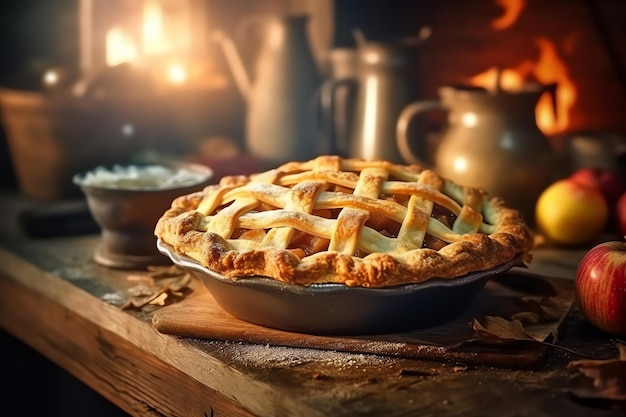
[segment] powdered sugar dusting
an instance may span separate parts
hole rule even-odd
[[[308,348],[297,348],[278,346],[266,344],[253,344],[241,342],[214,342],[208,341],[207,343],[221,345],[220,353],[239,363],[249,367],[266,369],[270,367],[280,368],[301,366],[313,362],[322,366],[332,367],[339,370],[344,370],[368,366],[384,366],[390,362],[391,358],[383,356],[343,352],[339,351]]]

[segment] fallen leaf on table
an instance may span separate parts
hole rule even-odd
[[[519,299],[523,305],[524,311],[514,314],[510,319],[518,320],[523,324],[532,324],[554,322],[560,319],[564,312],[562,307],[557,305],[552,297],[523,297]]]
[[[483,346],[487,345],[498,346],[510,345],[518,342],[535,343],[539,345],[556,348],[573,354],[582,357],[586,356],[574,350],[541,340],[534,337],[525,330],[520,320],[508,320],[502,317],[492,316],[486,316],[483,324],[474,318],[472,325],[474,332],[473,337],[452,347],[460,348],[466,346]]]
[[[140,282],[140,284],[128,290],[130,297],[122,306],[122,309],[131,309],[140,310],[148,305],[157,306],[161,306],[182,299],[188,291],[191,280],[191,275],[175,266],[169,267],[154,267],[149,269],[145,276],[142,274],[129,275],[128,280],[135,282]],[[146,277],[153,280],[151,285],[146,284],[149,282],[141,277]]]
[[[470,346],[501,346],[513,344],[521,341],[540,342],[528,334],[519,320],[508,320],[502,317],[494,316],[485,316],[482,323],[477,319],[473,319],[471,324],[474,334],[466,340],[458,344],[451,346],[456,348]]]
[[[474,319],[472,326],[474,330],[474,336],[473,340],[479,340],[488,342],[494,344],[503,344],[525,340],[537,341],[524,330],[522,323],[518,320],[509,321],[501,317],[491,316],[486,316],[484,321],[485,325],[481,324],[478,320]]]
[[[617,359],[607,359],[599,360],[587,359],[572,361],[566,367],[577,369],[584,375],[592,380],[593,384],[593,388],[581,388],[570,392],[573,397],[580,400],[607,400],[617,405],[626,407],[626,346],[622,344],[617,344],[619,354]]]

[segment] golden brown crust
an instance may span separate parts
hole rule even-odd
[[[308,285],[315,283],[344,283],[350,286],[379,287],[421,282],[434,278],[456,278],[472,272],[490,269],[520,256],[527,261],[532,242],[530,234],[519,212],[507,207],[502,199],[487,196],[482,190],[460,186],[416,165],[400,165],[382,161],[369,161],[324,156],[302,163],[292,162],[270,171],[249,176],[225,177],[219,184],[207,187],[201,192],[179,197],[157,223],[154,234],[179,253],[189,256],[208,268],[233,279],[248,276],[265,276],[293,284]],[[287,247],[296,232],[329,240],[328,250],[300,257]],[[385,216],[400,225],[397,236],[389,236],[368,226],[366,222],[373,216]],[[450,228],[431,216],[434,206],[446,208],[456,219]],[[240,229],[265,229],[260,238],[238,239],[232,236]],[[444,244],[437,250],[423,246],[428,234]],[[340,213],[336,219],[316,215],[313,210],[333,210]],[[380,198],[384,195],[402,196],[400,200]]]

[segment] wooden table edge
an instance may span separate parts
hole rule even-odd
[[[302,405],[282,395],[276,388],[262,383],[172,336],[160,334],[151,325],[105,302],[47,271],[43,271],[26,260],[0,247],[0,326],[66,370],[129,414],[139,416],[159,414],[167,415],[232,416],[272,415],[272,409],[292,409],[302,411]],[[309,410],[311,416],[320,415],[318,410]]]

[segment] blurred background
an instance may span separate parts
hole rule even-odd
[[[590,164],[625,173],[626,116],[626,1],[620,0],[273,0],[24,0],[0,4],[0,186],[36,201],[52,201],[76,197],[80,191],[70,181],[72,175],[101,164],[158,161],[176,158],[208,163],[219,175],[262,167],[250,141],[253,109],[270,109],[261,119],[278,115],[282,97],[308,107],[328,80],[350,79],[366,92],[378,80],[388,98],[342,98],[365,105],[363,143],[373,149],[367,121],[393,122],[386,141],[394,145],[395,123],[402,106],[416,100],[440,100],[440,87],[461,85],[485,89],[517,89],[528,83],[557,86],[553,99],[543,94],[530,108],[540,132],[557,152],[553,164],[563,164],[564,171]],[[49,404],[28,404],[16,396],[12,404],[25,415],[96,415],[95,408],[112,415],[94,394],[4,333],[0,341],[4,358],[21,351],[17,361],[3,361],[1,373],[17,392],[28,387],[50,393]],[[295,35],[282,43],[295,54],[290,67],[268,84],[270,93],[252,99],[242,92],[241,72],[229,60],[229,48],[215,39],[216,32],[232,43],[253,86],[259,90],[264,69],[258,65],[265,46],[280,43],[262,23],[266,18],[307,15],[305,41]],[[307,135],[286,157],[301,158],[335,150],[347,156],[363,156],[344,143],[356,135],[357,104],[305,130]],[[315,91],[305,98],[291,94],[311,79],[289,78],[310,69],[302,67],[304,49],[310,52],[315,62]],[[446,123],[445,117],[435,115],[418,127],[426,137]],[[28,375],[45,375],[35,388]],[[288,134],[297,137],[299,126],[290,126]],[[277,126],[289,126],[289,113],[286,121],[276,118]],[[271,138],[276,126],[263,127]],[[391,102],[400,109],[389,113]]]
[[[498,76],[503,87],[524,83],[557,84],[556,116],[549,96],[542,97],[537,106],[537,124],[554,145],[562,147],[574,136],[601,157],[624,141],[626,100],[626,33],[622,23],[626,17],[626,3],[619,0],[476,0],[414,1],[338,0],[110,0],[57,0],[53,2],[27,0],[3,3],[0,15],[0,78],[2,183],[18,185],[31,198],[54,199],[76,191],[51,183],[65,181],[73,173],[101,163],[121,162],[126,159],[144,160],[163,155],[191,155],[214,162],[217,157],[247,152],[245,120],[251,107],[237,84],[237,71],[228,62],[225,48],[211,36],[218,30],[234,44],[246,70],[254,77],[256,61],[269,32],[254,22],[270,16],[307,15],[307,41],[322,80],[359,75],[355,60],[359,59],[358,38],[389,45],[429,33],[416,48],[406,53],[416,62],[402,73],[410,94],[406,100],[437,99],[440,86],[451,85],[492,86]],[[334,147],[322,146],[309,154],[333,151]]]

